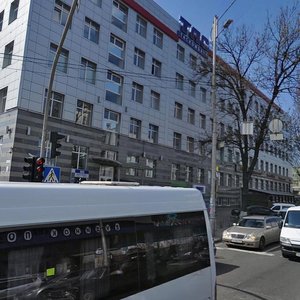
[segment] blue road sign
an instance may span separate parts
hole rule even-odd
[[[61,173],[60,167],[48,166],[46,166],[44,172],[44,178],[43,182],[54,183],[59,183],[60,181],[60,171]]]

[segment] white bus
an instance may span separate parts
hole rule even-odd
[[[216,274],[212,240],[207,211],[201,194],[197,189],[138,186],[117,186],[80,184],[0,183],[0,299],[53,299],[68,300],[83,299],[178,300],[215,299]]]

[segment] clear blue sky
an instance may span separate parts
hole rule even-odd
[[[291,6],[298,0],[236,0],[232,6],[233,0],[162,0],[153,0],[158,4],[173,17],[178,20],[181,15],[198,30],[210,40],[211,34],[210,36],[214,15],[221,17],[228,7],[231,7],[219,21],[219,29],[227,19],[233,19],[233,23],[230,25],[234,31],[234,26],[240,26],[244,24],[256,31],[259,32],[263,29],[268,15],[272,18],[278,15],[281,7]],[[286,110],[290,109],[293,105],[292,101],[289,96],[281,95],[280,99],[278,104]]]

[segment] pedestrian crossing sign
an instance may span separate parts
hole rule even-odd
[[[60,167],[45,167],[44,174],[44,182],[51,183],[59,183],[60,181]]]

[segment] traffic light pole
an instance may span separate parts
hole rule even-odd
[[[78,4],[78,0],[73,0],[72,6],[66,22],[62,36],[55,55],[51,70],[46,101],[44,109],[44,113],[43,124],[41,140],[40,155],[40,157],[46,157],[45,148],[45,144],[47,132],[48,120],[49,109],[50,107],[52,90],[54,79],[56,69],[59,58],[66,36],[71,24],[72,20],[76,7]]]

